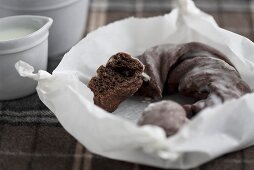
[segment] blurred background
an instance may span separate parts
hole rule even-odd
[[[100,26],[107,24],[111,22],[131,16],[142,17],[148,17],[165,14],[169,12],[175,5],[175,0],[92,0],[91,3],[91,8],[90,8],[87,32],[89,32],[95,29]],[[214,17],[217,22],[219,26],[247,37],[253,40],[253,30],[254,8],[254,1],[250,0],[194,0],[197,6],[202,10],[210,14]]]

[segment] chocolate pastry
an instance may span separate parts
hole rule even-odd
[[[250,87],[242,80],[238,72],[228,58],[220,52],[213,48],[201,43],[192,42],[187,44],[173,45],[169,44],[165,45],[161,45],[151,48],[146,51],[142,55],[137,57],[145,64],[145,71],[151,78],[149,82],[144,82],[142,86],[137,93],[139,95],[153,98],[157,98],[162,96],[163,91],[169,94],[174,93],[179,91],[182,95],[193,97],[200,101],[192,105],[187,105],[183,107],[188,111],[194,113],[187,113],[190,115],[198,112],[208,106],[212,106],[230,99],[237,98],[251,91]]]
[[[151,104],[146,108],[141,117],[138,123],[140,125],[147,125],[147,124],[159,126],[165,130],[167,136],[169,136],[174,135],[187,121],[188,123],[188,118],[186,117],[186,113],[183,107],[177,103],[172,101],[167,100],[169,101],[163,101]]]
[[[167,84],[168,91],[172,93],[178,90],[182,94],[186,96],[190,96],[201,101],[199,101],[191,106],[193,113],[197,113],[206,107],[215,105],[219,103],[222,103],[229,99],[238,98],[247,93],[251,92],[251,90],[247,84],[242,80],[239,74],[236,69],[224,61],[219,59],[200,55],[196,55],[195,58],[186,59],[175,67],[169,74]]]
[[[88,86],[94,94],[94,103],[109,112],[115,111],[120,103],[130,96],[132,96],[141,86],[143,82],[142,78],[142,74],[144,70],[144,65],[137,59],[132,58],[129,54],[123,53],[117,53],[110,58],[105,66],[100,66],[97,70],[97,75],[95,76],[89,81]]]

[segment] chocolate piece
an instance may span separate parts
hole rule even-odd
[[[94,95],[94,103],[109,112],[113,112],[117,109],[118,105],[128,97],[133,95],[141,86],[143,82],[142,78],[142,74],[144,70],[144,65],[137,59],[132,58],[129,54],[123,53],[118,53],[112,56],[107,62],[106,66],[100,66],[97,71],[97,75],[90,80],[87,86],[93,91]]]
[[[188,123],[188,119],[186,116],[186,112],[183,107],[175,102],[171,101],[167,100],[169,101],[163,101],[151,104],[146,108],[141,117],[138,123],[140,125],[155,125],[160,127],[164,129],[168,137],[169,136],[174,135],[187,121]]]
[[[173,45],[169,44],[165,45],[161,45],[151,48],[146,51],[142,55],[137,57],[145,64],[145,71],[152,79],[148,82],[144,83],[137,93],[137,95],[154,98],[162,97],[162,91],[169,94],[179,92],[183,95],[193,97],[198,100],[201,100],[192,105],[185,108],[189,115],[194,114],[209,106],[212,106],[218,103],[221,103],[229,99],[238,98],[243,95],[252,92],[250,88],[241,78],[238,72],[228,58],[220,52],[213,48],[201,43],[193,42],[185,44]]]

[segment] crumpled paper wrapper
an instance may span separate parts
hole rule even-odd
[[[131,98],[123,103],[115,113],[110,114],[93,104],[93,94],[86,85],[91,77],[95,74],[97,68],[106,62],[111,55],[117,52],[124,51],[136,56],[142,53],[148,48],[159,44],[170,43],[176,44],[197,41],[207,44],[221,51],[228,56],[243,78],[253,89],[254,85],[254,44],[247,38],[223,29],[219,27],[211,16],[197,9],[192,0],[180,0],[177,7],[170,13],[163,16],[142,19],[130,18],[115,22],[99,29],[91,33],[68,52],[52,75],[44,71],[33,74],[33,68],[27,64],[21,61],[16,64],[16,68],[21,76],[28,77],[38,81],[37,91],[41,100],[56,116],[65,129],[87,148],[92,152],[110,158],[165,168],[192,168],[200,165],[226,153],[241,149],[254,144],[254,94],[248,94],[239,99],[226,102],[215,107],[205,109],[187,124],[174,136],[167,139],[164,132],[161,128],[154,126],[146,126],[140,127],[135,124],[140,115],[149,102],[138,98]],[[181,101],[178,96],[173,99]]]

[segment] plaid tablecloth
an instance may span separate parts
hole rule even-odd
[[[64,130],[56,118],[40,101],[36,93],[32,95],[18,100],[0,102],[0,170],[153,170],[158,169],[150,167],[108,159],[91,153]],[[174,5],[172,0],[93,0],[90,4],[89,16],[87,26],[87,33],[101,26],[116,20],[131,16],[146,17],[164,14],[169,12]],[[243,35],[253,40],[254,1],[250,0],[195,0],[196,4],[205,11],[213,15],[220,26]],[[250,148],[226,155],[195,169],[198,170],[254,170],[254,146]],[[57,62],[49,62],[49,70],[52,70]]]

